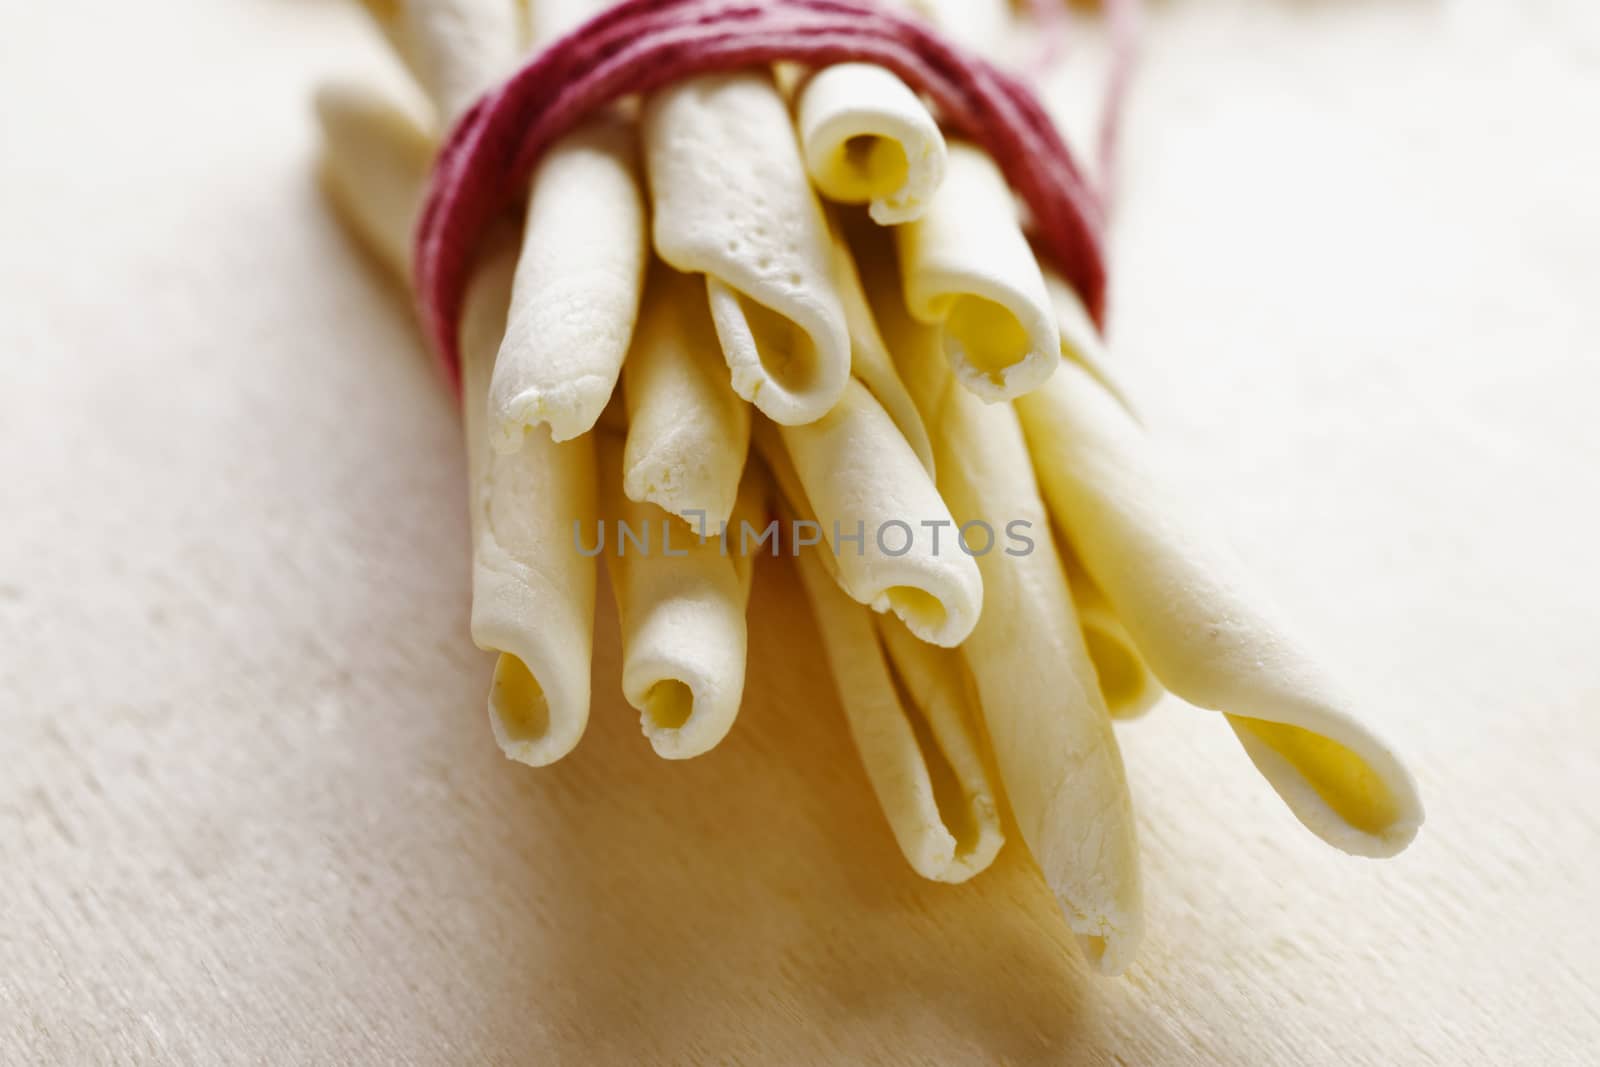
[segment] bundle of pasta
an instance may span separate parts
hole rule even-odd
[[[1423,818],[1410,777],[1163,491],[1156,461],[1103,368],[1093,262],[1075,259],[1073,200],[1042,195],[1050,161],[1019,164],[1010,148],[1039,141],[1040,128],[999,130],[988,151],[941,125],[968,100],[886,45],[816,48],[759,19],[772,11],[849,8],[847,0],[725,4],[718,0],[593,0],[367,0],[438,113],[423,119],[365,89],[332,86],[319,95],[327,188],[352,229],[423,298],[424,322],[460,380],[470,467],[474,641],[499,656],[488,704],[494,736],[512,759],[548,765],[576,746],[587,723],[598,558],[604,555],[622,626],[622,690],[659,755],[686,759],[713,749],[733,725],[745,687],[746,615],[752,556],[770,545],[772,508],[800,568],[854,742],[896,841],[915,870],[933,880],[962,881],[984,870],[1014,826],[1098,969],[1117,974],[1132,960],[1143,927],[1132,805],[1111,720],[1145,711],[1166,687],[1197,705],[1222,711],[1257,767],[1307,827],[1344,850],[1377,857],[1402,850]],[[569,69],[603,80],[645,33],[676,55],[721,18],[742,44],[670,79],[633,72],[578,109],[558,78],[544,88],[540,116],[568,108],[559,130],[530,154],[489,136],[516,96],[493,88],[532,42],[548,46],[507,85],[530,85],[599,40],[614,49]],[[470,249],[455,226],[484,145],[515,159],[523,219],[485,209]],[[1002,125],[1027,126],[1031,112],[992,88],[1001,78],[900,16],[881,16],[992,99]],[[1022,229],[1009,183],[1031,190],[1036,223],[1050,223],[1073,281],[1042,266]],[[934,21],[962,18],[975,36],[1010,19],[1003,0],[917,4]],[[464,270],[459,316],[450,296],[454,269]]]

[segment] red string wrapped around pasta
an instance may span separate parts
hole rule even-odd
[[[459,383],[458,323],[473,252],[490,222],[521,195],[542,152],[587,115],[624,96],[644,93],[693,75],[786,61],[815,66],[858,60],[888,68],[933,103],[943,124],[987,150],[1028,209],[1036,243],[1077,291],[1097,323],[1103,322],[1106,285],[1102,204],[1050,119],[1024,83],[936,34],[930,27],[862,0],[624,0],[550,45],[467,112],[451,132],[436,163],[416,238],[416,285],[423,325],[452,383]]]

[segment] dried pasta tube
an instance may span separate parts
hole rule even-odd
[[[760,545],[747,552],[744,530],[749,529],[751,537],[758,537],[765,531],[773,488],[766,469],[762,464],[747,462],[733,510],[726,527],[717,524],[714,534],[708,522],[707,536],[717,536],[723,545],[723,551],[732,561],[743,595],[747,602],[753,580],[755,563]]]
[[[713,749],[730,731],[741,703],[745,678],[747,643],[745,602],[748,586],[713,530],[702,540],[690,526],[653,504],[629,499],[623,491],[623,440],[609,433],[601,433],[599,446],[605,513],[616,521],[606,556],[622,627],[623,691],[630,704],[640,711],[642,729],[657,754],[668,759],[688,759]]]
[[[1063,538],[1056,543],[1062,555],[1084,635],[1109,712],[1116,720],[1138,718],[1157,703],[1164,691],[1146,663],[1113,607]],[[1060,330],[1063,357],[1074,360],[1091,374],[1132,414],[1134,409],[1108,363],[1104,343],[1078,296],[1060,276],[1047,267],[1043,274]]]
[[[871,785],[904,857],[919,875],[942,883],[968,880],[990,864],[1004,841],[995,796],[984,771],[959,653],[922,644],[894,620],[878,617],[843,594],[822,563],[823,551],[814,546],[799,552],[798,563],[850,731]]]
[[[768,420],[757,420],[753,426],[752,439],[753,450],[759,455],[797,540],[800,528],[791,525],[796,521],[813,524],[804,528],[808,533],[813,531],[820,541],[825,541],[823,528],[817,519],[777,426]],[[846,589],[846,581],[840,570],[837,556],[828,543],[821,543],[815,559],[842,590]]]
[[[974,874],[988,866],[1005,841],[993,769],[986,760],[977,691],[961,651],[940,648],[917,639],[901,622],[887,615],[876,615],[877,630],[894,677],[901,690],[901,703],[918,739],[944,821],[957,840],[957,861]]]
[[[752,446],[764,462],[776,489],[786,507],[800,520],[815,522],[816,517],[777,426],[769,421],[757,419],[752,425]]]
[[[745,72],[692,78],[655,93],[646,103],[641,122],[653,212],[653,237],[657,255],[680,271],[705,275],[707,299],[735,392],[780,424],[798,424],[817,420],[838,402],[850,375],[850,339],[832,270],[832,251],[827,224],[805,171],[785,103],[766,73]]]
[[[936,486],[881,405],[861,383],[852,378],[841,402],[823,418],[809,425],[780,427],[780,434],[799,481],[822,529],[818,532],[831,547],[843,587],[852,598],[879,611],[893,611],[920,639],[949,648],[963,642],[977,622],[985,595],[977,564],[951,543],[952,517]]]
[[[938,327],[944,351],[959,382],[988,402],[1007,400],[1038,387],[1053,372],[1060,355],[1059,333],[1040,269],[1020,227],[1013,197],[997,167],[979,148],[956,141],[951,145],[946,177],[923,218],[896,228],[906,305],[918,320]]]
[[[842,233],[836,230],[833,243],[835,273],[852,344],[852,371],[885,409],[930,476],[935,474],[932,445],[922,418],[899,375],[876,323],[858,272],[854,256]]]
[[[323,174],[326,188],[341,218],[399,281],[409,285],[413,231],[435,147],[430,137],[413,117],[370,88],[336,82],[317,89],[314,108],[323,134]]]
[[[730,518],[739,490],[750,439],[750,408],[732,392],[699,281],[660,265],[651,272],[632,346],[623,368],[624,394],[628,415],[626,447],[623,463],[623,488],[629,500],[653,503],[697,526],[702,522],[712,526]]]
[[[558,445],[544,437],[531,438],[522,450],[506,457],[491,452],[483,423],[490,378],[510,299],[514,255],[508,244],[486,258],[471,286],[463,327],[464,409],[468,455],[473,556],[472,636],[479,646],[499,655],[488,707],[494,737],[508,757],[537,766],[553,762],[574,748],[586,725],[589,710],[595,575],[595,562],[575,549],[574,528],[592,528],[595,520],[593,444],[586,440]],[[382,256],[397,276],[409,275],[410,230],[424,182],[429,148],[425,134],[399,110],[368,93],[343,90],[319,93],[318,110],[326,137],[330,186],[346,219]]]
[[[448,127],[503,75],[511,70],[518,61],[523,33],[522,18],[515,0],[362,0],[396,52],[437,107],[442,125]]]
[[[1068,283],[1050,267],[1044,266],[1043,277],[1059,330],[1063,357],[1074,360],[1091,374],[1137,421],[1137,413],[1118,375],[1113,371],[1104,342],[1081,299]]]
[[[1021,833],[1092,965],[1105,974],[1119,974],[1130,962],[1143,935],[1142,894],[1133,810],[1122,761],[1033,475],[1020,426],[1010,405],[987,405],[957,383],[931,331],[892,309],[898,295],[892,287],[869,288],[892,352],[936,442],[939,487],[960,527],[963,546],[976,555],[989,605],[962,649],[976,683],[999,774]]]
[[[592,430],[615,388],[638,316],[647,256],[645,205],[636,172],[636,149],[632,125],[603,114],[562,139],[543,157],[533,176],[509,320],[492,378],[489,402],[494,448],[501,453],[518,450],[527,431],[546,424],[555,441],[566,441]]]
[[[870,217],[882,226],[908,222],[922,215],[943,178],[948,150],[939,127],[918,96],[893,73],[872,64],[845,63],[820,70],[803,85],[798,97],[797,121],[807,169],[818,190],[828,199],[847,204],[868,204]]]
[[[1335,847],[1364,856],[1390,856],[1409,845],[1423,820],[1423,808],[1411,777],[1390,747],[1355,718],[1350,700],[1291,638],[1227,555],[1214,548],[1166,485],[1144,433],[1093,375],[1068,359],[1045,388],[1017,403],[1052,513],[1092,577],[1105,592],[1151,669],[1172,692],[1195,705],[1224,712],[1250,758],[1303,824]]]
[[[502,750],[511,758],[535,766],[550,764],[570,752],[585,730],[589,713],[596,563],[579,545],[596,530],[596,463],[593,437],[558,444],[544,435],[530,435],[520,450],[507,456],[490,450],[484,421],[489,383],[511,296],[514,256],[509,247],[485,258],[469,291],[462,331],[464,406],[470,473],[473,556],[472,636],[481,649],[499,653],[489,704],[491,727]]]
[[[1158,702],[1164,691],[1144,661],[1136,644],[1104,594],[1083,569],[1068,545],[1057,542],[1085,642],[1105,704],[1113,719],[1126,720],[1140,717]]]

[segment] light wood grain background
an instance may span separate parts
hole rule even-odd
[[[902,865],[856,765],[793,574],[768,565],[755,590],[752,691],[729,744],[688,766],[656,761],[617,691],[614,616],[603,610],[593,727],[573,760],[537,773],[498,756],[482,710],[490,663],[468,644],[462,459],[456,421],[394,296],[332,225],[313,188],[307,94],[319,76],[381,69],[378,48],[345,6],[311,0],[152,0],[123,4],[3,0],[0,13],[0,1063],[1580,1063],[1595,1057],[1600,947],[1600,561],[1600,363],[1600,17],[1589,2],[1175,2],[1157,11],[1132,116],[1116,241],[1116,346],[1150,425],[1190,489],[1414,762],[1431,819],[1407,856],[1381,865],[1328,853],[1281,808],[1217,717],[1171,702],[1120,732],[1138,807],[1148,885],[1148,943],[1127,979],[1089,978],[1044,893],[1015,856],[963,889],[922,884]]]

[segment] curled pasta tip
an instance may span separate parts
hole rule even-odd
[[[1042,273],[1017,221],[1013,198],[991,160],[969,144],[952,144],[949,173],[924,217],[896,230],[906,305],[917,319],[938,326],[942,347],[958,382],[990,403],[1010,399],[1037,387],[1052,374],[1060,358],[1060,335]]]
[[[592,526],[596,517],[596,468],[593,437],[559,444],[544,436],[530,436],[524,448],[507,456],[489,449],[485,414],[490,375],[510,302],[514,254],[508,246],[487,257],[473,281],[463,332],[465,400],[473,554],[472,636],[481,649],[500,653],[488,705],[493,734],[508,758],[540,767],[567,755],[581,739],[589,717],[596,563],[578,551],[573,530]]]
[[[997,798],[983,763],[970,691],[958,653],[923,644],[895,621],[879,618],[843,594],[824,563],[826,551],[812,546],[799,551],[797,561],[855,746],[871,785],[903,855],[916,873],[937,882],[964,882],[989,867],[1004,842]],[[797,513],[785,510],[791,523]]]
[[[1292,701],[1263,709],[1277,717],[1272,719],[1229,714],[1227,720],[1253,763],[1304,826],[1340,851],[1371,858],[1387,858],[1403,852],[1414,840],[1425,818],[1413,778],[1398,757],[1381,739],[1337,708],[1310,700],[1298,708]]]
[[[592,430],[615,388],[637,319],[647,257],[645,207],[635,170],[635,147],[632,127],[602,117],[576,129],[551,149],[534,172],[507,328],[494,366],[488,402],[494,448],[503,454],[517,451],[529,431],[545,425],[555,441],[567,441]]]
[[[1081,295],[1097,322],[1103,312],[1105,280],[1099,204],[1052,122],[1022,82],[982,61],[918,22],[857,0],[773,0],[756,6],[740,0],[623,0],[545,49],[470,109],[455,126],[436,164],[417,238],[417,290],[424,326],[452,381],[459,379],[458,325],[468,266],[489,223],[519,194],[535,164],[555,141],[594,110],[630,93],[648,93],[696,75],[788,60],[817,67],[855,60],[885,68],[931,101],[945,124],[983,147],[1030,210],[1039,246]]]
[[[942,871],[928,876],[943,881],[963,881],[987,868],[1005,843],[997,787],[984,755],[980,712],[976,690],[960,653],[924,643],[898,621],[880,614],[876,627],[898,695],[927,769],[937,808],[954,845]]]
[[[919,639],[950,648],[965,640],[978,622],[983,604],[983,583],[972,557],[951,548],[948,534],[942,548],[926,534],[929,529],[954,530],[955,523],[936,486],[881,405],[861,383],[852,379],[843,400],[822,419],[808,425],[779,428],[783,444],[819,526],[815,536],[827,542],[843,587],[852,598],[879,611],[893,612]]]
[[[1424,819],[1414,780],[1387,744],[1353,715],[1351,702],[1291,636],[1228,555],[1212,545],[1203,528],[1170,490],[1141,428],[1089,371],[1069,359],[1045,387],[1016,402],[1052,516],[1134,640],[1143,659],[1168,690],[1192,704],[1224,713],[1253,762],[1302,823],[1334,847],[1363,856],[1388,856],[1406,848]]]
[[[798,107],[798,125],[808,171],[823,196],[846,204],[868,204],[871,218],[882,226],[903,223],[921,217],[944,177],[947,152],[944,138],[931,114],[913,92],[888,70],[866,64],[846,63],[820,70],[801,89]]]
[[[735,392],[777,422],[792,424],[815,421],[838,401],[850,373],[850,337],[833,276],[831,237],[796,147],[786,106],[769,76],[750,72],[695,77],[659,91],[645,106],[642,128],[652,196],[655,246],[660,258],[678,270],[706,275],[705,296]]]
[[[608,432],[600,440],[601,479],[607,515],[617,523],[606,558],[622,628],[622,684],[625,697],[640,712],[642,730],[659,756],[673,760],[703,755],[721,742],[733,725],[744,691],[747,642],[745,603],[747,587],[731,555],[725,554],[714,532],[703,541],[689,525],[652,504],[630,501],[622,490],[623,442]],[[643,538],[629,549],[623,529]]]
[[[627,421],[622,485],[629,500],[652,503],[696,526],[703,522],[711,527],[730,518],[740,490],[750,439],[750,408],[732,392],[701,288],[692,277],[658,266],[647,285],[641,315],[623,371]]]
[[[586,720],[571,713],[570,708],[576,702],[587,704],[588,693],[555,693],[539,680],[542,674],[547,681],[561,668],[551,665],[546,671],[530,667],[528,659],[503,650],[497,659],[488,701],[492,736],[508,759],[533,767],[549,766],[570,754],[580,740]],[[480,636],[486,632],[481,629],[475,640],[488,651],[498,651],[496,645],[512,643]]]

